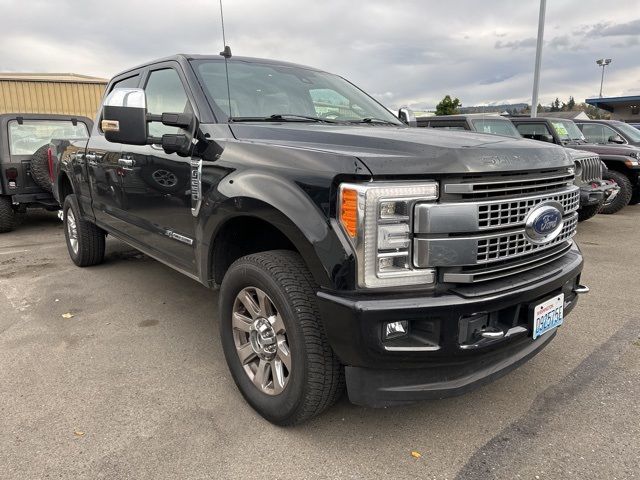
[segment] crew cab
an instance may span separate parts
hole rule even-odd
[[[83,268],[103,261],[107,232],[208,287],[220,289],[218,321],[222,346],[232,377],[247,402],[269,421],[282,425],[298,424],[328,408],[346,388],[351,401],[359,405],[384,406],[460,394],[505,374],[544,349],[586,288],[579,283],[584,259],[574,241],[580,192],[574,183],[575,164],[563,148],[524,140],[408,127],[375,100],[343,78],[317,69],[284,62],[229,56],[177,55],[129,69],[112,78],[88,141],[53,142],[56,198],[62,203],[67,248],[73,262]]]
[[[60,206],[51,194],[52,183],[47,153],[49,143],[52,138],[58,136],[66,136],[70,138],[87,138],[92,121],[88,118],[65,115],[22,113],[0,113],[0,233],[5,233],[15,229],[19,216],[29,208],[43,208],[56,211]]]
[[[602,171],[601,162],[598,155],[590,152],[583,152],[573,149],[566,150],[574,161],[576,168],[575,184],[581,189],[579,215],[579,221],[584,221],[596,215],[606,200],[611,202],[619,192],[620,188],[615,184],[611,184],[602,180]],[[497,114],[463,114],[423,117],[416,118],[417,126],[451,130],[463,130],[496,135],[501,135],[516,138],[523,138],[511,121]]]
[[[572,120],[550,117],[509,117],[523,137],[569,147],[573,149],[597,153],[608,168],[604,178],[615,182],[620,188],[619,193],[612,199],[607,200],[599,212],[609,214],[615,213],[630,203],[633,197],[637,198],[640,185],[638,181],[638,175],[640,171],[640,148],[626,144],[609,144],[605,145],[588,142],[578,127]]]

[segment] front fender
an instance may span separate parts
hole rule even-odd
[[[210,242],[227,221],[238,216],[250,216],[258,218],[271,224],[286,236],[300,253],[318,284],[326,288],[344,288],[346,277],[354,272],[352,255],[332,226],[326,214],[314,203],[306,192],[295,182],[263,171],[252,170],[231,173],[220,182],[215,193],[204,201],[200,215],[204,220],[200,226],[198,234],[206,248],[202,250],[211,252]],[[211,259],[209,255],[201,255],[201,272],[210,272]]]

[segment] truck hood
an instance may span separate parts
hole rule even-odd
[[[291,122],[279,124],[229,124],[236,139],[242,141],[321,151],[359,158],[374,175],[406,175],[449,174],[512,171],[570,166],[574,164],[561,147],[534,141],[469,132],[458,132],[432,129],[371,125],[361,126],[296,123]]]

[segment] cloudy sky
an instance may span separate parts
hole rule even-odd
[[[530,102],[539,4],[534,0],[420,0],[349,0],[224,0],[227,40],[235,55],[274,58],[316,66],[349,78],[388,106],[433,107],[446,93],[459,97],[464,105],[510,102]],[[70,72],[108,77],[130,66],[174,53],[218,53],[221,47],[218,0],[0,0],[0,71],[29,72]],[[600,74],[594,60],[605,56],[614,58],[606,73],[604,95],[640,94],[640,0],[548,0],[540,94],[540,102],[547,105],[557,96],[564,99],[573,94],[578,102],[598,94]]]

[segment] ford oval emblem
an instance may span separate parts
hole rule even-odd
[[[546,243],[551,241],[559,235],[563,225],[563,209],[562,205],[556,202],[549,202],[537,206],[530,211],[526,218],[525,225],[525,232],[530,242],[537,244]]]

